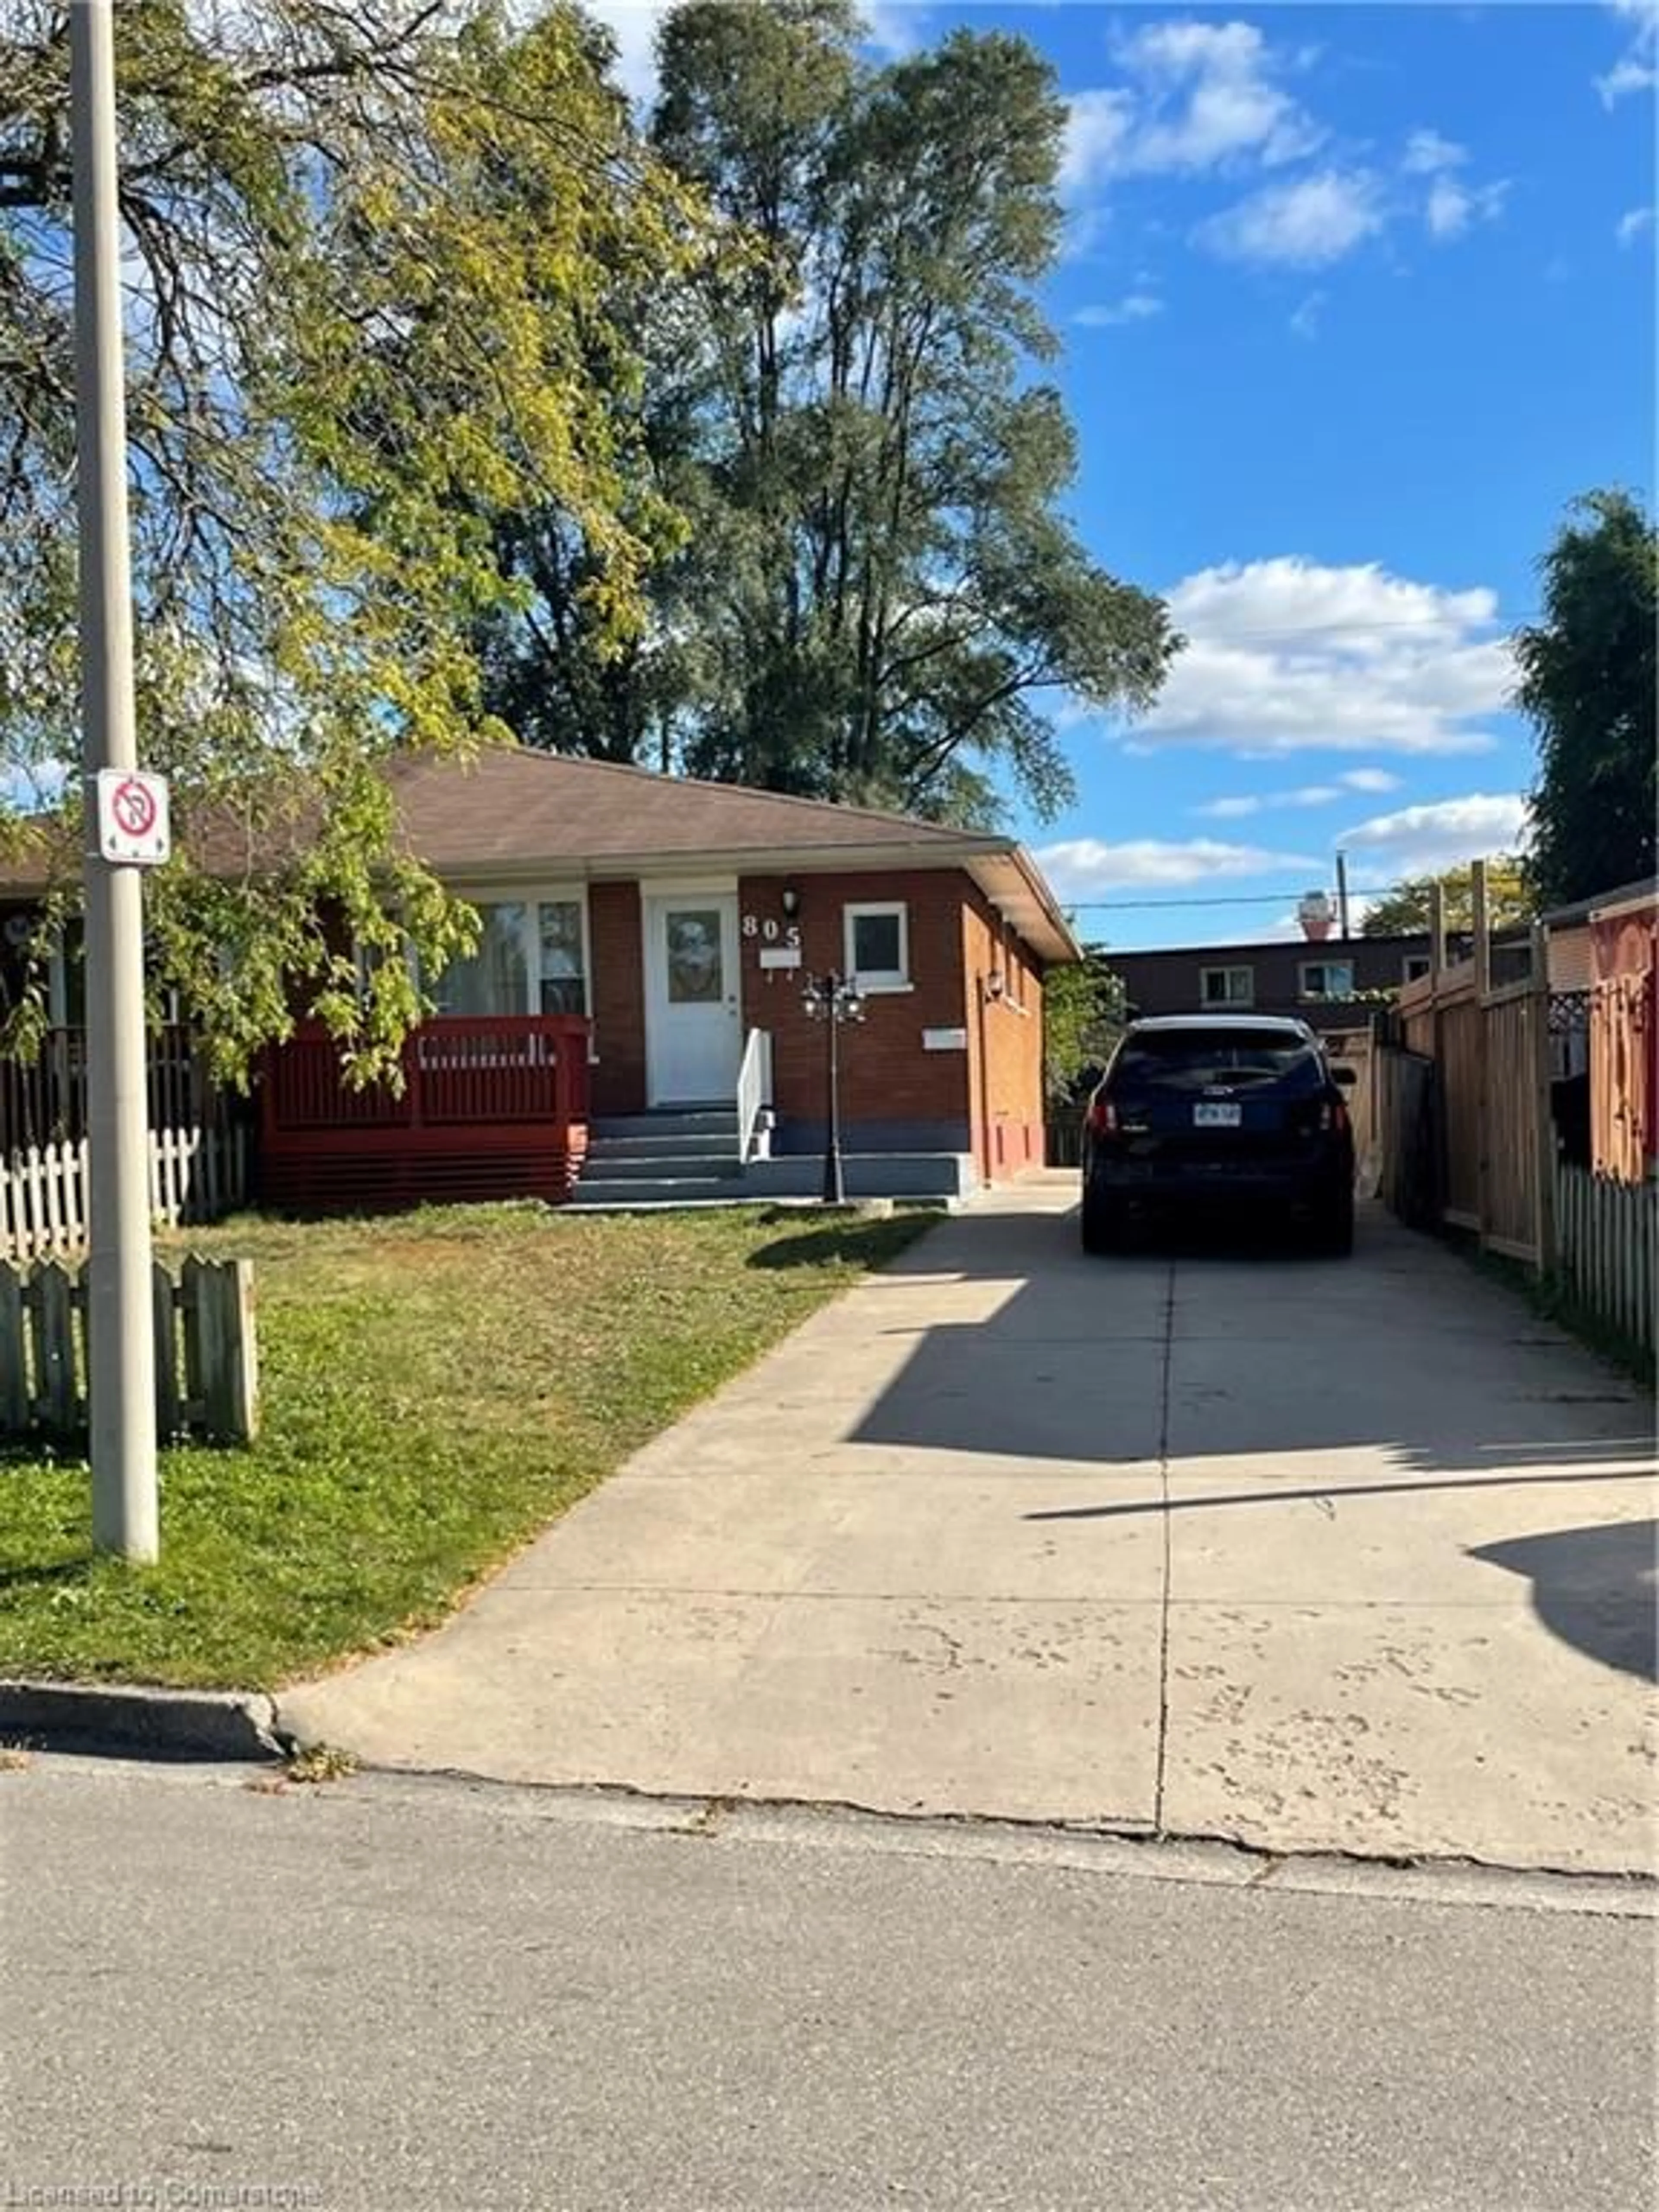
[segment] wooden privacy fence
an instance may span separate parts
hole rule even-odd
[[[1561,1156],[1552,1088],[1564,1064],[1562,1005],[1550,992],[1547,939],[1534,930],[1528,980],[1493,988],[1482,866],[1476,862],[1474,957],[1456,966],[1443,963],[1437,896],[1431,919],[1432,971],[1406,988],[1378,1048],[1383,1199],[1401,1218],[1420,1229],[1451,1228],[1475,1235],[1485,1248],[1527,1262],[1540,1276],[1559,1284],[1575,1305],[1650,1352],[1655,1349],[1656,1235],[1659,1232],[1659,1183],[1644,1177],[1640,1147],[1607,1155],[1626,1176],[1593,1171]],[[1598,1055],[1596,1007],[1591,1005],[1591,1072],[1606,1094],[1595,1105],[1599,1123],[1616,1124],[1635,1091],[1632,1060],[1644,1033],[1633,1018],[1627,1026],[1635,1041]],[[1604,1129],[1597,1139],[1598,1156],[1607,1150]]]
[[[85,1139],[20,1148],[0,1155],[0,1260],[76,1253],[87,1245],[88,1220],[88,1151]],[[240,1125],[152,1128],[149,1138],[151,1216],[171,1228],[212,1221],[245,1202],[248,1194],[247,1135]]]
[[[1656,1348],[1656,1242],[1659,1240],[1659,1182],[1620,1182],[1559,1161],[1554,1172],[1555,1277],[1580,1307],[1607,1322],[1630,1340],[1652,1352]]]
[[[1547,1090],[1540,1075],[1547,1064],[1547,996],[1530,981],[1482,992],[1471,970],[1454,970],[1444,993],[1429,1009],[1431,1055],[1438,1071],[1443,1152],[1440,1212],[1445,1224],[1475,1234],[1492,1251],[1538,1264],[1543,1257],[1545,1239],[1540,1202],[1540,1164],[1552,1141],[1547,1116]]]
[[[1533,948],[1528,977],[1493,988],[1490,936],[1486,926],[1484,869],[1476,863],[1477,914],[1474,957],[1458,965],[1443,965],[1437,951],[1443,940],[1437,906],[1431,930],[1433,963],[1430,974],[1404,988],[1382,1059],[1378,1088],[1383,1118],[1382,1189],[1392,1210],[1417,1227],[1449,1227],[1476,1236],[1485,1248],[1544,1269],[1549,1264],[1553,1133],[1549,1109],[1551,1056],[1549,994],[1541,938]]]
[[[253,1269],[250,1261],[208,1261],[191,1255],[175,1279],[160,1261],[153,1273],[153,1321],[155,1344],[157,1437],[164,1443],[189,1436],[237,1443],[252,1440],[258,1428],[258,1370],[253,1308]],[[27,1268],[0,1263],[0,1437],[76,1437],[86,1430],[89,1314],[86,1277],[50,1260]]]

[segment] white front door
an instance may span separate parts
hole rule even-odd
[[[734,894],[689,892],[680,896],[653,896],[644,902],[647,1053],[650,1102],[653,1106],[732,1101],[742,1054],[737,899]]]

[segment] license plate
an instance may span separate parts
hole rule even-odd
[[[1194,1106],[1194,1125],[1200,1127],[1237,1127],[1242,1124],[1242,1106],[1237,1103],[1200,1103]]]

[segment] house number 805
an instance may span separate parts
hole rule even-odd
[[[761,938],[769,944],[781,939],[790,946],[799,947],[800,933],[798,926],[791,925],[786,929],[773,917],[760,918],[752,913],[743,915],[741,924],[742,934],[746,938]]]

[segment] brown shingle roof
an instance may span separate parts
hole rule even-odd
[[[477,884],[531,870],[621,875],[640,863],[684,860],[738,866],[760,859],[803,867],[962,865],[985,877],[987,890],[1012,898],[1048,957],[1075,957],[1053,895],[1028,857],[1007,837],[951,829],[898,815],[503,746],[487,750],[469,764],[432,756],[397,755],[387,762],[403,836],[411,854],[445,879]],[[246,828],[227,817],[179,824],[201,865],[216,872],[236,876],[255,861]],[[33,853],[0,860],[0,890],[33,890],[52,872],[43,838]],[[302,821],[270,833],[273,845],[307,836]]]
[[[900,816],[504,746],[486,751],[468,767],[431,757],[403,757],[390,766],[403,826],[412,851],[436,872],[542,861],[623,861],[651,856],[885,849],[905,851],[1003,846],[1006,841],[977,836]]]

